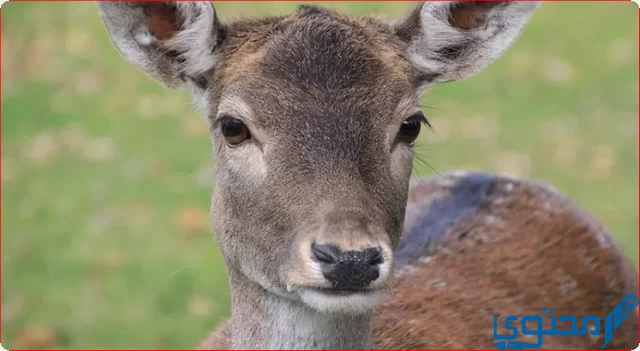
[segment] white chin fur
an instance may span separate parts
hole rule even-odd
[[[374,310],[382,294],[382,291],[375,291],[364,293],[356,293],[348,295],[337,295],[327,294],[317,290],[304,288],[299,291],[299,295],[304,303],[310,307],[320,312],[331,313],[358,314],[370,312]]]

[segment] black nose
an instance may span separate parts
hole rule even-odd
[[[335,289],[350,290],[360,290],[366,288],[368,284],[375,280],[379,277],[379,266],[383,261],[382,253],[379,247],[368,248],[360,251],[342,251],[338,248],[332,245],[323,244],[321,245],[312,244],[312,251],[313,258],[320,263],[324,277],[329,280]]]

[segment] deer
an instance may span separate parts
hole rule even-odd
[[[471,78],[501,57],[523,32],[541,2],[420,2],[404,19],[392,20],[379,15],[352,15],[313,5],[302,5],[289,15],[221,22],[212,3],[205,1],[154,2],[100,1],[97,6],[111,42],[124,59],[169,89],[186,89],[209,125],[214,167],[211,212],[213,234],[226,266],[231,298],[231,315],[196,347],[200,349],[437,349],[495,348],[494,316],[539,315],[544,307],[559,315],[605,317],[625,296],[638,290],[637,270],[611,234],[588,212],[547,183],[509,175],[475,171],[451,171],[432,177],[411,177],[416,140],[429,122],[418,103],[427,87]],[[593,330],[580,335],[545,335],[541,347],[556,349],[633,349],[639,344],[637,307],[607,340]],[[516,340],[536,343],[535,337],[521,334]]]

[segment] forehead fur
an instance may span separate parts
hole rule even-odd
[[[331,10],[306,5],[299,7],[298,11],[289,16],[268,18],[263,20],[232,23],[228,28],[218,76],[222,84],[215,84],[228,92],[234,93],[233,85],[242,85],[242,90],[263,90],[268,87],[270,92],[276,92],[281,103],[290,98],[292,103],[300,104],[301,95],[306,95],[318,103],[325,99],[330,99],[333,106],[343,100],[361,101],[363,106],[367,103],[394,105],[411,92],[411,66],[404,53],[403,43],[394,34],[388,24],[374,17],[345,15]],[[250,101],[260,100],[259,96],[249,96]]]
[[[402,49],[396,45],[389,29],[367,17],[349,16],[312,6],[302,6],[296,14],[282,21],[283,29],[273,36],[267,45],[262,68],[263,74],[270,78],[279,78],[297,82],[306,89],[324,89],[341,90],[360,85],[370,85],[396,73],[395,79],[408,78],[411,72],[408,61],[402,59]]]

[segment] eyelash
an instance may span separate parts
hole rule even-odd
[[[426,118],[423,113],[416,113],[403,121],[403,123],[400,127],[396,136],[396,140],[404,143],[411,147],[415,146],[415,142],[419,136],[421,132],[421,127],[423,124],[431,129],[431,126],[429,122]]]

